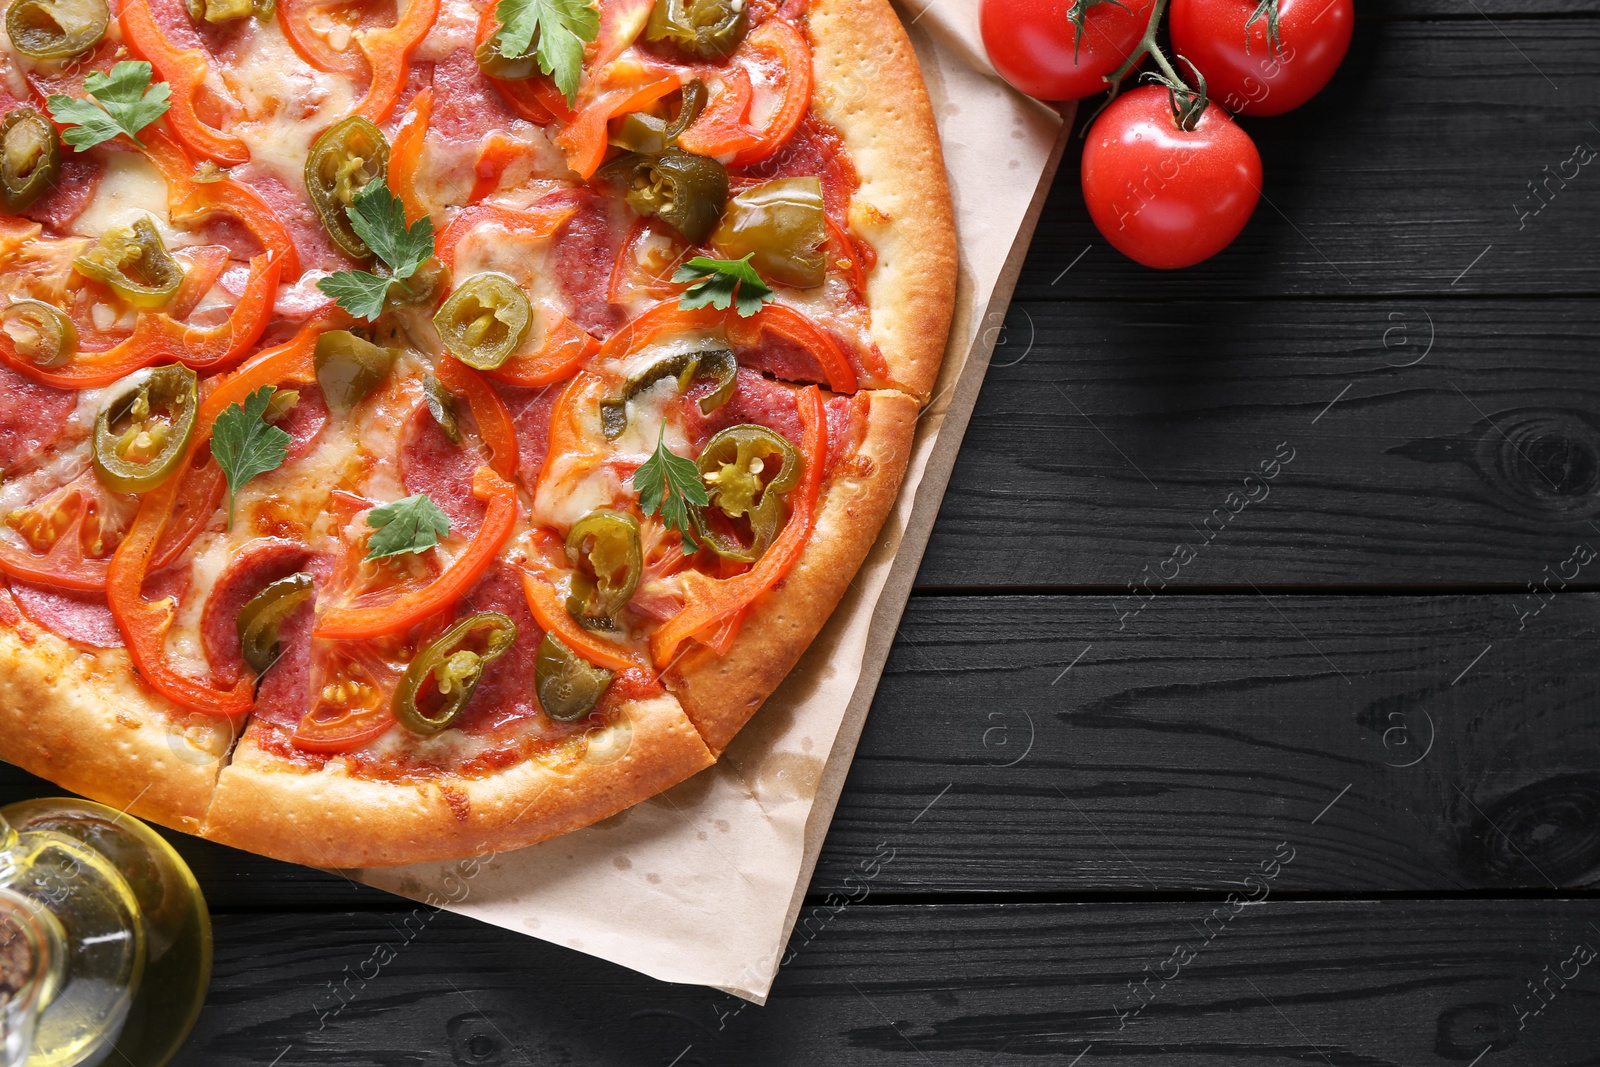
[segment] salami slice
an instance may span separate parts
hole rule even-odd
[[[201,643],[215,679],[220,685],[231,686],[246,672],[246,666],[241,655],[237,626],[238,616],[247,603],[270,583],[304,569],[312,555],[306,545],[280,538],[262,538],[247,543],[227,566],[211,590],[203,609],[200,627]]]
[[[547,454],[550,417],[555,403],[560,395],[562,386],[558,384],[535,390],[501,386],[499,390],[511,414],[518,442],[518,472],[525,485],[531,489],[536,483]]]
[[[771,331],[764,331],[760,343],[754,348],[742,349],[737,353],[740,364],[765,373],[783,381],[809,383],[826,383],[827,376],[816,356],[803,346]]]
[[[14,580],[11,584],[13,595],[22,613],[38,625],[73,643],[99,649],[122,648],[124,643],[103,593],[68,592]]]
[[[30,459],[61,436],[67,419],[79,403],[77,393],[39,384],[4,366],[0,366],[0,472],[8,472]]]
[[[425,494],[450,518],[452,534],[473,536],[482,524],[485,512],[484,504],[472,492],[473,476],[483,461],[477,452],[452,443],[436,423],[425,405],[419,405],[407,420],[402,432],[400,458],[402,479],[407,492],[413,494]]]
[[[279,627],[280,656],[262,677],[252,714],[253,718],[293,731],[309,709],[312,642],[314,619],[313,605],[308,602],[289,615]]]
[[[570,318],[590,333],[604,337],[615,331],[622,322],[622,310],[608,301],[609,286],[616,255],[612,226],[603,205],[597,198],[589,197],[555,236],[554,253],[556,274],[571,305]]]
[[[488,732],[520,719],[531,717],[539,710],[534,693],[534,678],[538,648],[543,636],[530,612],[520,579],[513,566],[502,562],[494,565],[465,598],[462,614],[490,611],[506,615],[517,625],[518,635],[514,646],[491,665],[456,723],[457,727],[469,732]]]
[[[103,162],[96,155],[62,152],[59,175],[53,186],[21,213],[23,217],[57,229],[70,223],[80,215],[94,195],[104,170]]]
[[[296,386],[299,397],[296,403],[276,425],[290,435],[291,440],[287,447],[287,462],[303,457],[310,451],[327,422],[330,412],[321,390],[313,385]]]
[[[735,393],[726,403],[708,415],[700,413],[698,399],[710,392],[713,387],[710,383],[698,383],[689,393],[684,408],[685,426],[696,454],[716,432],[733,425],[752,423],[766,427],[782,435],[798,447],[803,439],[795,387],[768,379],[748,368],[740,367]],[[829,446],[825,469],[831,470],[855,441],[855,410],[852,396],[831,396],[824,405],[828,424]]]
[[[429,129],[453,144],[477,144],[491,132],[509,129],[518,117],[508,108],[499,92],[482,72],[470,49],[458,49],[434,66],[433,77],[435,103]]]

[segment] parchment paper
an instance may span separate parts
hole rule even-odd
[[[911,0],[902,10],[934,102],[955,200],[959,235],[960,277],[953,332],[934,399],[922,417],[904,487],[878,542],[830,621],[789,677],[726,751],[722,762],[670,791],[592,827],[525,850],[459,862],[345,872],[367,884],[608,960],[667,981],[711,986],[763,1004],[789,940],[951,470],[1063,140],[1061,116],[1008,90],[986,65],[977,29],[977,0]]]

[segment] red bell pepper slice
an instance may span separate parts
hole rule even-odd
[[[820,392],[815,386],[800,390],[797,399],[802,428],[801,454],[805,465],[801,482],[790,495],[790,516],[782,532],[762,556],[743,574],[717,581],[691,569],[682,576],[685,601],[684,609],[650,636],[652,660],[658,669],[664,669],[672,662],[683,642],[702,634],[713,641],[718,637],[716,630],[788,574],[800,556],[814,526],[828,446],[826,414]]]
[[[718,71],[724,86],[678,140],[686,151],[730,159],[733,166],[747,166],[768,158],[791,138],[810,106],[813,78],[811,50],[802,32],[780,18],[768,18],[748,34],[725,70]],[[760,67],[782,76],[783,100],[760,129],[747,124],[754,95],[747,67]]]
[[[220,369],[238,360],[257,342],[270,319],[279,281],[279,262],[270,254],[253,258],[245,290],[226,322],[210,327],[192,327],[177,321],[163,311],[139,315],[132,335],[105,351],[78,354],[59,368],[40,367],[17,350],[11,336],[0,330],[0,362],[41,383],[67,389],[94,388],[112,384],[135,370],[158,363],[177,361],[201,370]]]
[[[357,38],[359,46],[366,56],[371,69],[371,79],[367,93],[354,112],[380,125],[392,114],[409,74],[410,57],[431,29],[438,15],[441,0],[409,0],[404,12],[390,28],[360,31]]]
[[[498,394],[477,371],[447,355],[439,360],[436,369],[438,380],[449,392],[466,397],[477,426],[479,437],[491,452],[490,467],[501,477],[510,481],[514,476],[520,454],[515,428],[508,410]]]
[[[600,349],[600,342],[563,314],[546,331],[544,343],[537,352],[514,355],[499,367],[484,371],[485,375],[507,384],[527,388],[538,388],[568,379]]]
[[[171,597],[153,603],[142,596],[142,585],[163,548],[163,534],[176,515],[188,476],[169,479],[144,495],[132,526],[111,558],[107,578],[107,598],[137,672],[163,696],[185,707],[207,714],[233,716],[247,712],[253,703],[253,678],[244,678],[226,690],[179,671],[166,657],[165,640],[177,611]],[[202,402],[185,462],[192,470],[207,449],[216,418],[230,404],[240,403],[260,385],[275,385],[288,378],[307,380],[314,376],[313,358],[316,339],[325,324],[319,319],[307,324],[290,342],[264,352],[234,373],[223,378]]]
[[[365,639],[401,631],[456,603],[472,587],[497,556],[514,528],[518,507],[515,485],[498,474],[492,467],[486,466],[477,469],[472,486],[474,494],[488,504],[482,526],[464,552],[431,582],[388,603],[336,608],[324,613],[315,626],[314,637],[336,639]]]
[[[529,79],[509,80],[489,78],[518,116],[538,125],[544,125],[557,120],[564,122],[570,120],[572,113],[565,98],[548,75],[537,75]],[[480,16],[475,35],[474,50],[480,47],[502,27],[496,15],[497,3],[486,3]]]
[[[191,151],[225,166],[235,166],[250,161],[250,151],[243,140],[203,123],[196,112],[196,99],[204,83],[209,64],[204,52],[197,49],[179,49],[169,41],[155,20],[147,0],[126,0],[118,17],[124,40],[133,51],[150,62],[159,78],[171,85],[170,108],[166,117],[175,134]]]
[[[493,131],[484,139],[474,166],[475,181],[468,197],[468,204],[475,204],[497,191],[506,170],[518,160],[532,154],[533,150],[531,144],[506,135],[499,131]]]
[[[299,278],[302,269],[295,245],[286,227],[270,206],[249,186],[229,178],[211,182],[193,182],[194,162],[183,147],[161,130],[145,131],[146,155],[167,182],[169,211],[172,222],[188,225],[218,211],[232,216],[248,229],[265,251],[278,257],[283,277],[290,280]]]
[[[579,204],[574,200],[559,194],[536,203],[524,211],[493,205],[475,205],[459,211],[436,239],[436,257],[453,269],[456,246],[464,237],[483,224],[490,223],[510,234],[530,240],[548,239],[577,211]]]
[[[616,671],[622,671],[646,666],[643,657],[593,634],[579,626],[566,609],[549,573],[541,563],[534,563],[534,570],[523,570],[521,577],[530,610],[541,629],[554,634],[573,651],[592,664]]]
[[[608,146],[608,122],[613,118],[643,109],[682,86],[688,77],[685,73],[675,72],[658,76],[642,85],[621,86],[607,90],[581,109],[556,136],[556,143],[566,154],[569,166],[585,180],[592,178],[602,163]]]
[[[403,202],[408,226],[429,213],[416,189],[416,178],[432,112],[434,93],[431,86],[420,91],[413,100],[411,108],[393,139],[388,170],[388,183],[392,193]]]

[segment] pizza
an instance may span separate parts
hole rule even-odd
[[[956,288],[952,209],[930,103],[906,34],[884,0],[11,0],[0,60],[0,756],[63,786],[178,830],[323,868],[391,865],[520,847],[602,820],[711,766],[806,650],[848,587],[892,507],[943,354]]]

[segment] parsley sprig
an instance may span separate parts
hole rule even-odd
[[[51,116],[65,127],[60,137],[79,152],[125,133],[138,147],[145,147],[136,134],[168,112],[171,87],[165,82],[151,83],[153,68],[147,61],[122,61],[114,65],[109,73],[92,72],[84,79],[84,88],[92,99],[80,99],[60,94],[48,95],[46,103]]]
[[[243,404],[230,404],[218,415],[213,425],[210,445],[212,453],[225,475],[228,487],[228,523],[231,529],[236,492],[254,477],[277,469],[285,461],[291,437],[286,431],[267,422],[266,415],[276,388],[272,386],[261,386],[247,396]]]
[[[366,513],[365,522],[376,531],[369,540],[366,560],[373,560],[410,553],[419,553],[435,546],[450,531],[451,521],[426,494],[416,494],[377,507]]]
[[[571,106],[575,103],[584,57],[584,44],[597,40],[599,27],[599,12],[589,0],[498,0],[495,17],[503,24],[496,36],[496,45],[503,56],[522,57],[532,53],[544,73],[550,75]]]
[[[695,310],[709,305],[725,311],[733,303],[742,318],[758,314],[764,302],[773,299],[774,292],[760,277],[750,262],[754,252],[736,261],[697,256],[680,265],[673,275],[673,282],[695,282],[680,296],[679,307],[685,310]]]
[[[339,271],[317,281],[318,290],[335,299],[338,305],[359,318],[374,320],[381,314],[391,285],[403,285],[434,254],[435,246],[432,219],[426,215],[407,227],[403,202],[391,193],[384,179],[378,178],[357,193],[346,210],[353,230],[389,270],[387,277],[363,270]]]
[[[644,515],[649,516],[659,512],[666,527],[680,531],[686,552],[698,551],[699,545],[692,533],[693,509],[709,505],[709,494],[700,477],[698,468],[692,460],[676,454],[665,446],[663,423],[655,452],[634,474],[633,481]]]

